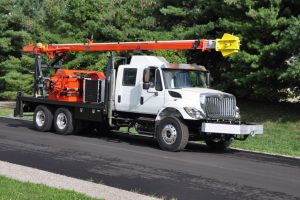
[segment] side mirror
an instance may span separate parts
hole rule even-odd
[[[143,74],[143,89],[148,90],[150,87],[150,70],[151,69],[148,68],[144,69]]]
[[[210,86],[210,72],[207,72],[206,75],[206,83],[208,89]]]

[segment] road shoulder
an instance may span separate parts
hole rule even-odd
[[[44,184],[48,186],[62,189],[73,190],[77,192],[83,193],[89,196],[97,198],[104,198],[107,200],[111,199],[116,200],[120,199],[125,200],[137,199],[144,200],[154,200],[158,198],[143,195],[119,189],[104,185],[82,180],[69,177],[62,175],[56,174],[33,168],[14,164],[2,161],[0,161],[0,175],[22,181],[40,184]]]

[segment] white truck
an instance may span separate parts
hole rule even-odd
[[[91,127],[96,128],[101,132],[105,130],[116,131],[125,127],[128,131],[134,128],[137,135],[151,137],[157,140],[161,149],[172,151],[179,151],[184,149],[189,141],[205,141],[208,146],[214,149],[226,149],[234,139],[244,140],[250,135],[263,134],[263,125],[242,123],[240,119],[240,112],[236,104],[236,99],[233,95],[209,88],[210,84],[210,74],[204,66],[185,64],[171,64],[162,57],[143,55],[133,55],[130,61],[115,67],[113,54],[111,54],[106,72],[106,79],[93,79],[85,73],[77,73],[76,77],[60,75],[55,84],[66,79],[68,84],[75,79],[80,83],[78,88],[69,88],[60,84],[59,97],[69,97],[76,94],[77,101],[61,99],[53,100],[48,97],[55,87],[49,78],[43,77],[40,53],[47,52],[62,53],[76,50],[64,50],[66,46],[60,45],[60,50],[55,46],[56,52],[49,47],[39,47],[25,52],[36,52],[35,87],[35,96],[26,98],[21,90],[18,95],[15,116],[23,116],[23,112],[34,112],[34,118],[33,122],[37,130],[44,131],[49,131],[53,129],[60,134],[71,134]],[[211,40],[212,44],[207,44],[207,47],[216,48],[216,40]],[[83,44],[91,46],[95,44]],[[73,90],[78,92],[69,93]],[[119,42],[114,45],[121,45]]]

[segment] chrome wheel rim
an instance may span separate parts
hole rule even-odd
[[[39,110],[36,115],[36,124],[40,127],[42,127],[45,123],[45,113],[41,110]]]
[[[162,137],[165,143],[169,145],[170,145],[174,144],[177,138],[177,131],[175,127],[171,124],[166,124],[168,125],[165,125],[162,131]]]
[[[62,130],[63,129],[67,126],[67,121],[68,123],[66,115],[63,113],[59,113],[57,117],[56,123],[58,128]]]

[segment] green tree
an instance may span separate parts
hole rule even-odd
[[[166,1],[161,1],[163,7],[160,12],[165,16],[166,21],[169,21],[168,25],[172,32],[181,32],[182,38],[201,37],[212,38],[219,37],[225,32],[238,34],[242,42],[241,52],[232,57],[225,59],[214,53],[207,53],[191,52],[187,55],[189,61],[204,64],[213,72],[215,87],[235,93],[239,97],[249,98],[266,101],[276,101],[286,97],[285,90],[299,85],[299,57],[300,53],[299,42],[299,1],[277,0],[267,0],[263,1],[255,0],[225,0],[224,2],[216,1],[206,1],[198,0],[186,1],[185,0],[172,2]]]
[[[28,56],[22,56],[21,50],[23,46],[27,43],[32,40],[31,35],[24,30],[22,16],[19,11],[15,6],[17,5],[17,1],[13,0],[7,1],[0,1],[0,30],[1,28],[0,37],[0,99],[14,99],[16,95],[16,91],[20,88],[24,88],[28,95],[30,92],[30,88],[32,81],[32,75],[29,75],[30,70],[32,61]]]
[[[231,92],[241,97],[267,101],[276,101],[285,97],[287,88],[293,88],[299,86],[300,62],[300,28],[300,2],[296,0],[226,0],[222,1],[214,0],[209,1],[201,0],[180,0],[176,1],[162,0],[12,0],[0,1],[0,99],[13,99],[17,90],[23,87],[27,95],[31,93],[32,74],[33,68],[33,55],[25,55],[22,51],[22,47],[30,42],[57,43],[64,43],[87,42],[87,38],[99,42],[185,39],[220,38],[225,32],[237,34],[242,40],[241,52],[229,58],[223,58],[219,52],[210,52],[188,51],[184,52],[168,51],[156,51],[153,55],[164,56],[171,62],[187,62],[205,65],[212,73],[214,80],[213,84],[216,88]],[[84,68],[98,70],[103,70],[107,57],[107,53],[71,53],[63,63],[64,67],[79,69]]]

